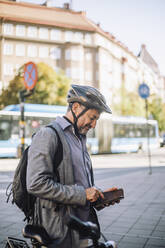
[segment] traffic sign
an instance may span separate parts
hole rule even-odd
[[[141,98],[142,97],[143,99],[147,99],[149,97],[150,93],[150,89],[147,84],[143,83],[139,86],[138,91],[138,92]]]
[[[29,90],[33,89],[35,87],[38,77],[37,66],[32,62],[27,62],[29,63],[25,64],[24,71],[24,83],[25,87]]]

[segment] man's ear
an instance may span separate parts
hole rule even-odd
[[[80,104],[78,102],[74,102],[72,106],[72,109],[75,114],[77,114],[79,111]]]

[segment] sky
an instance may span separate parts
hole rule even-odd
[[[94,22],[99,24],[103,30],[112,34],[121,42],[131,51],[137,56],[140,51],[142,44],[145,44],[148,51],[156,62],[158,64],[161,74],[165,76],[165,0],[53,0],[54,6],[58,7],[62,7],[65,2],[70,2],[72,5],[72,9],[76,11],[85,11],[88,18]],[[31,2],[39,4],[45,2],[45,0],[19,0],[25,2]]]

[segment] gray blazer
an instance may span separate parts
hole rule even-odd
[[[63,159],[61,163],[58,168],[60,179],[60,183],[57,182],[57,178],[53,171],[53,167],[56,164],[53,164],[55,152],[57,148],[58,139],[56,133],[51,128],[45,127],[35,134],[32,141],[28,154],[27,179],[27,188],[29,193],[34,194],[37,198],[35,206],[35,223],[40,224],[44,227],[52,239],[58,239],[62,240],[66,237],[68,229],[64,222],[64,217],[67,213],[74,214],[74,209],[76,205],[85,206],[86,202],[86,196],[85,189],[81,186],[75,185],[74,181],[74,177],[71,158],[69,145],[66,141],[63,131],[59,125],[54,121],[52,125],[55,127],[58,132],[60,138],[63,145]],[[72,245],[68,246],[73,248],[78,247],[79,237],[78,233],[72,230]]]

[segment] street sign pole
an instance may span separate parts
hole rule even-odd
[[[24,114],[24,108],[25,98],[28,97],[33,94],[35,85],[37,81],[38,77],[37,69],[36,65],[32,62],[28,62],[30,63],[25,64],[24,71],[24,84],[26,89],[22,90],[19,92],[20,100],[20,120],[19,124],[20,130],[20,140],[21,138],[20,150],[18,150],[18,156],[20,156],[22,155],[25,148],[25,128],[26,124]]]
[[[25,128],[26,124],[24,114],[24,109],[25,97],[27,97],[31,95],[32,95],[33,91],[27,92],[26,90],[22,90],[19,92],[20,104],[20,119],[19,123],[20,137],[21,142],[20,147],[20,149],[18,149],[18,157],[20,157],[22,155],[25,148]]]
[[[150,133],[148,121],[148,102],[147,98],[148,98],[150,94],[150,90],[147,84],[143,83],[139,86],[138,91],[138,92],[141,98],[145,99],[145,105],[146,115],[146,119],[147,135],[147,141],[148,153],[149,169],[149,174],[152,174],[151,159],[150,141]]]
[[[20,91],[20,112],[21,116],[19,124],[20,128],[20,133],[21,145],[20,149],[21,148],[20,152],[22,153],[17,155],[19,155],[19,156],[23,153],[25,146],[25,127],[24,112],[24,96],[25,90],[21,90],[23,91]],[[18,152],[19,154],[19,151]]]
[[[150,143],[150,133],[148,121],[148,101],[149,100],[145,99],[145,104],[146,114],[146,118],[147,124],[146,122],[147,128],[147,137],[148,151],[149,166],[149,174],[152,174],[151,160],[151,156]]]

